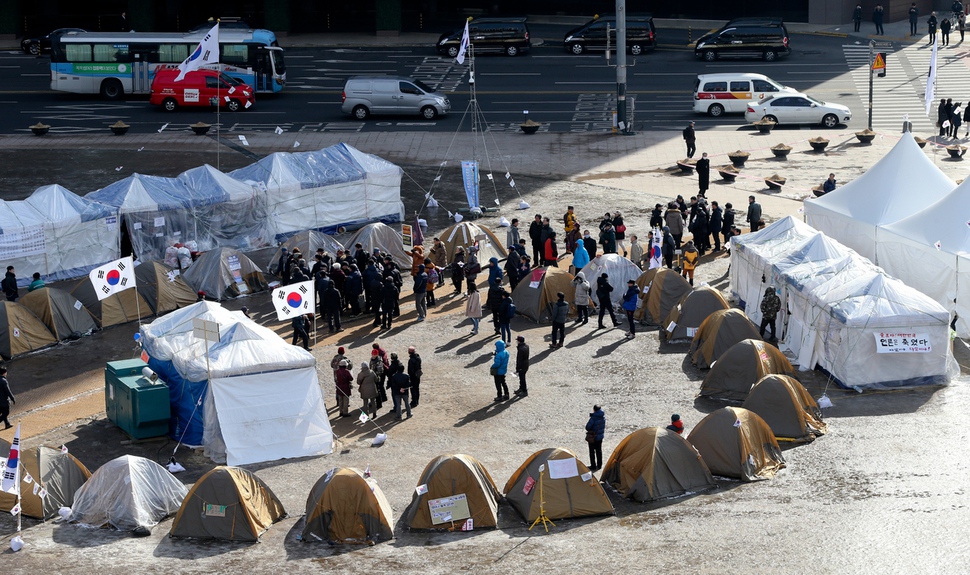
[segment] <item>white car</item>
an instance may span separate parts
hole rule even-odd
[[[749,102],[745,114],[746,122],[755,122],[764,118],[774,121],[779,124],[821,124],[828,128],[835,128],[841,123],[847,123],[851,117],[851,112],[847,107],[837,104],[823,102],[803,93],[778,93],[766,97],[762,100]]]

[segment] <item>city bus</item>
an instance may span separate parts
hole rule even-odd
[[[85,94],[98,94],[107,99],[118,99],[127,94],[149,94],[156,69],[176,67],[188,57],[209,31],[191,33],[91,32],[69,32],[53,40],[51,50],[51,90]],[[274,33],[264,29],[246,30],[220,29],[220,59],[218,64],[205,67],[218,70],[251,86],[259,92],[279,92],[285,84],[286,72],[282,48],[278,44]]]

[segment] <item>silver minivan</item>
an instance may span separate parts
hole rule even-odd
[[[403,77],[379,76],[381,77],[355,77],[347,80],[342,95],[342,112],[352,115],[356,120],[365,120],[372,114],[378,115],[397,114],[418,114],[428,120],[433,120],[439,115],[447,114],[450,109],[450,102],[445,95],[432,89],[420,81]]]

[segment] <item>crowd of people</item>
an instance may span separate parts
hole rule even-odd
[[[420,400],[420,386],[423,373],[422,358],[413,345],[408,348],[406,362],[401,360],[397,353],[388,353],[377,341],[372,344],[369,361],[361,361],[356,378],[353,374],[353,362],[347,355],[345,347],[339,346],[330,363],[333,373],[339,417],[351,417],[350,401],[354,395],[354,383],[361,401],[361,411],[372,419],[377,418],[385,403],[389,401],[387,392],[390,391],[391,411],[397,420],[402,420],[405,413],[409,419],[412,415],[412,409],[418,407]]]

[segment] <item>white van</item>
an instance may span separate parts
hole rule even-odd
[[[420,81],[402,77],[353,77],[346,82],[342,95],[343,103],[341,108],[343,113],[352,115],[356,120],[365,120],[372,114],[411,114],[420,115],[426,119],[431,120],[450,111],[450,102],[445,95],[432,89]]]
[[[796,92],[794,88],[784,86],[763,75],[747,73],[721,73],[717,74],[698,75],[694,85],[694,101],[693,110],[698,113],[706,113],[713,117],[718,117],[725,113],[745,113],[748,102],[761,99],[776,92]]]

